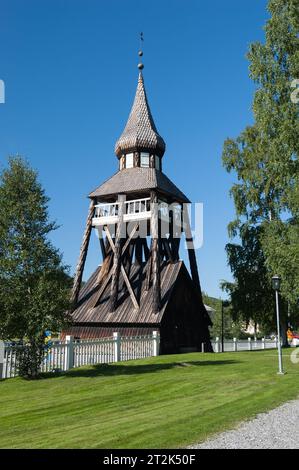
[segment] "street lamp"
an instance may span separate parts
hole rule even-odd
[[[225,300],[221,300],[221,352],[224,352],[224,307],[230,306],[229,305],[229,301]]]
[[[224,302],[222,299],[221,304],[221,351],[223,354],[224,350]]]
[[[279,369],[278,374],[282,375],[284,374],[283,370],[282,361],[282,351],[281,347],[280,328],[279,305],[279,299],[278,294],[280,287],[281,279],[278,275],[274,275],[272,278],[272,286],[275,291],[276,303],[276,310],[277,326],[278,346],[278,353]]]

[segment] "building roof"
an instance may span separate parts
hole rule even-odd
[[[205,304],[204,303],[205,308],[208,313],[212,313],[212,314],[216,312],[217,311],[213,308]]]
[[[153,301],[152,286],[150,286],[149,290],[145,290],[146,264],[140,269],[139,265],[134,263],[131,268],[130,275],[130,281],[135,293],[140,283],[140,276],[142,278],[140,300],[139,299],[140,309],[134,309],[129,293],[126,290],[125,294],[120,294],[118,308],[112,313],[109,308],[110,290],[110,282],[107,286],[102,295],[98,304],[96,304],[97,294],[100,287],[97,283],[97,278],[100,268],[99,266],[80,291],[77,308],[72,313],[72,320],[76,323],[82,323],[87,324],[91,323],[152,324],[160,324],[177,278],[183,265],[182,260],[175,263],[163,263],[161,267],[161,307],[159,313],[153,313],[153,309],[152,305]],[[119,285],[124,281],[121,273]]]
[[[127,193],[155,189],[172,196],[179,202],[190,202],[189,200],[164,173],[154,168],[148,168],[137,167],[125,169],[116,173],[95,190],[89,194],[89,198],[114,195],[121,193]]]
[[[150,151],[160,156],[163,156],[165,149],[165,143],[163,139],[159,134],[155,125],[147,99],[142,72],[139,73],[137,88],[132,108],[126,125],[123,132],[117,141],[115,147],[115,154],[119,157],[123,154],[139,150]]]

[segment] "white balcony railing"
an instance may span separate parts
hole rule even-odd
[[[150,206],[150,198],[145,198],[141,199],[125,201],[124,221],[137,220],[143,219],[150,218],[151,211]],[[113,203],[101,203],[95,206],[95,211],[93,219],[93,225],[100,225],[116,223],[118,219],[118,211],[119,205],[118,201]]]
[[[95,206],[95,209],[94,218],[106,217],[117,216],[118,214],[118,202],[114,202],[116,203],[102,203]]]
[[[125,210],[124,220],[129,220],[141,218],[146,218],[150,217],[150,210],[151,212],[150,203],[150,198],[142,198],[144,199],[139,199],[125,202],[126,209]]]

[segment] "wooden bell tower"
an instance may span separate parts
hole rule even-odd
[[[112,331],[120,331],[123,335],[145,334],[155,329],[160,329],[162,352],[177,352],[185,350],[201,350],[204,343],[205,350],[211,350],[208,328],[210,320],[203,304],[200,283],[188,214],[185,205],[191,202],[169,179],[162,171],[162,161],[165,150],[165,142],[158,132],[152,117],[146,94],[142,72],[143,64],[139,64],[139,76],[134,102],[126,126],[115,147],[119,167],[117,172],[89,195],[90,205],[72,292],[74,325],[65,333],[85,338],[109,336]],[[92,229],[97,231],[102,258],[102,263],[81,289],[85,261]],[[184,233],[187,240],[191,277],[179,257],[180,241]]]

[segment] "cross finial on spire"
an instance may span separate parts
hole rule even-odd
[[[140,32],[140,48],[138,53],[139,57],[142,57],[143,55],[142,47],[142,43],[144,40],[143,36],[143,32]],[[144,66],[142,62],[141,61],[138,65],[139,70],[141,70],[145,67]]]

